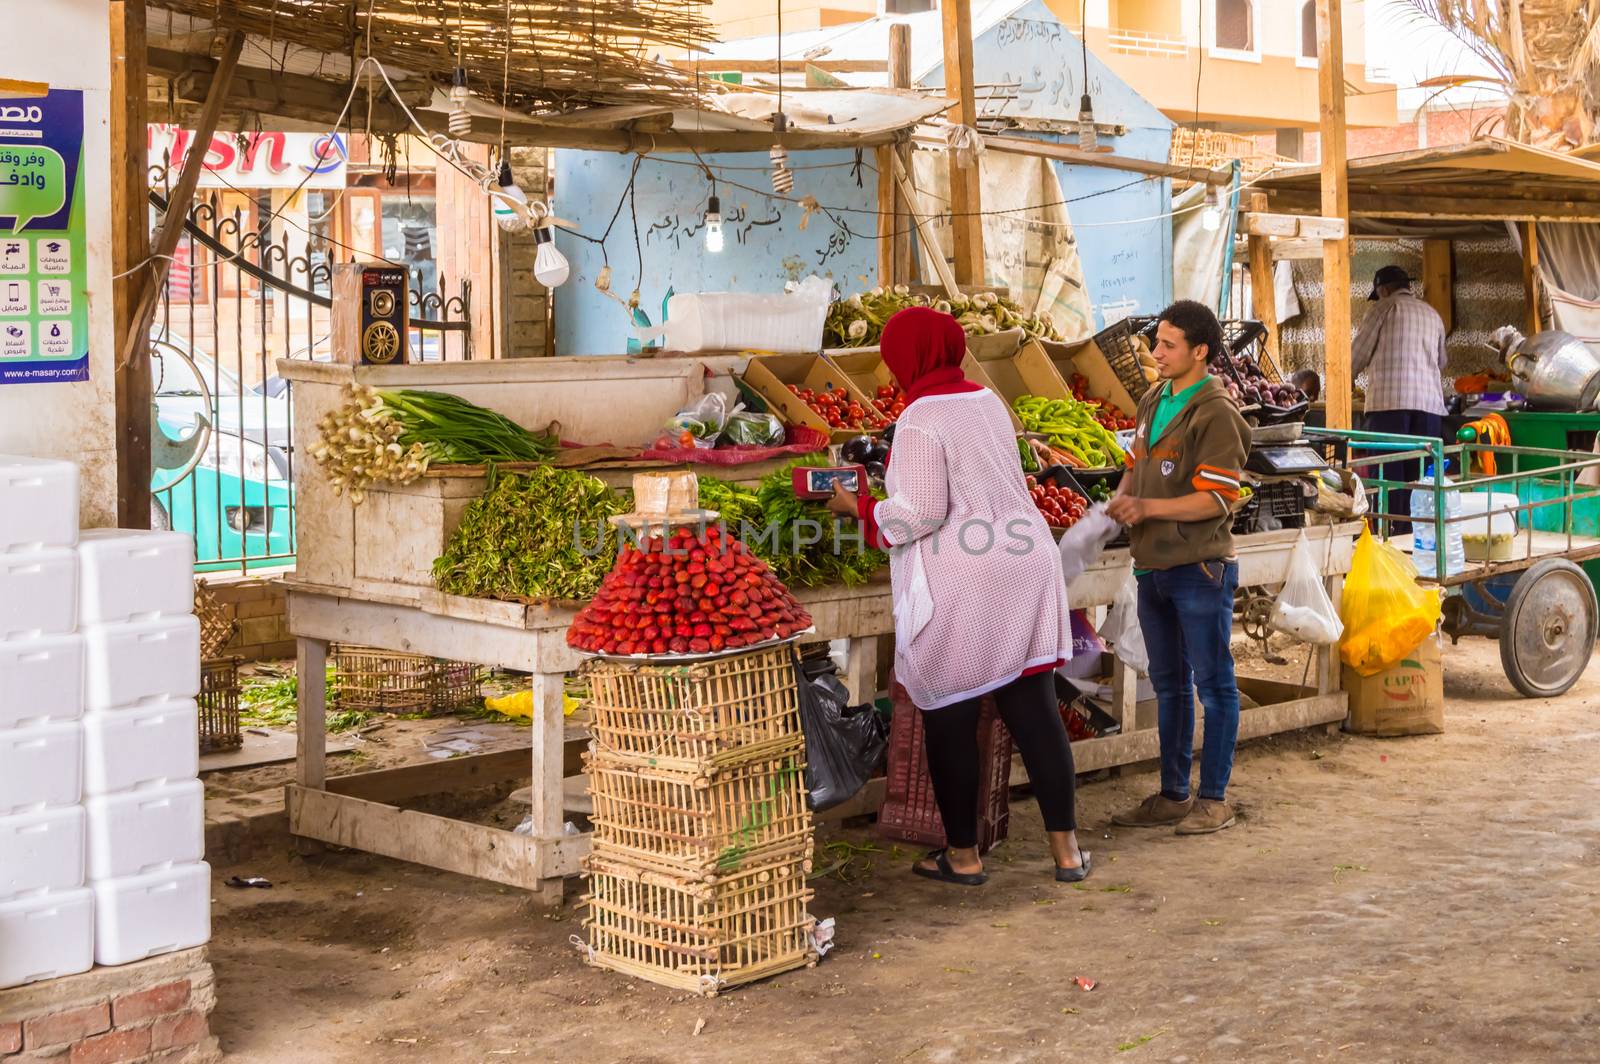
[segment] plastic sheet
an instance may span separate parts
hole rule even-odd
[[[651,448],[640,453],[638,458],[673,463],[689,463],[731,466],[763,461],[784,456],[805,455],[826,448],[830,439],[825,433],[801,426],[790,426],[785,429],[785,442],[781,445],[769,447],[740,446],[711,449],[687,448]]]

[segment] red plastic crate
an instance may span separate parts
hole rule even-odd
[[[877,833],[887,839],[912,842],[933,847],[945,847],[946,837],[928,772],[921,711],[912,704],[905,690],[891,679],[892,716],[885,801],[878,814]],[[985,853],[1007,837],[1009,824],[1009,790],[1012,741],[991,698],[984,697],[978,727],[978,751],[982,768],[979,785],[978,852]]]

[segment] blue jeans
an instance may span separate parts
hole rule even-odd
[[[1240,703],[1230,646],[1234,595],[1238,580],[1238,564],[1220,561],[1185,565],[1167,570],[1157,570],[1138,577],[1138,616],[1150,661],[1149,675],[1157,695],[1162,791],[1169,798],[1186,799],[1190,792],[1196,688],[1205,711],[1199,794],[1204,799],[1222,801],[1231,773],[1240,718]]]

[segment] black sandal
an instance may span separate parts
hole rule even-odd
[[[1092,854],[1088,851],[1080,851],[1080,865],[1075,868],[1064,868],[1058,865],[1055,866],[1055,879],[1059,882],[1074,883],[1081,882],[1089,876],[1092,868]]]
[[[959,885],[975,887],[985,884],[988,876],[985,872],[973,873],[962,873],[955,871],[949,861],[947,847],[927,852],[924,859],[934,859],[937,864],[937,869],[928,869],[914,863],[912,870],[914,874],[939,881]]]

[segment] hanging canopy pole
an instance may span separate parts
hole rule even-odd
[[[1349,221],[1345,96],[1341,0],[1316,0],[1320,127],[1321,215]],[[1351,321],[1349,237],[1323,240],[1324,327],[1326,427],[1344,429],[1352,425]]]

